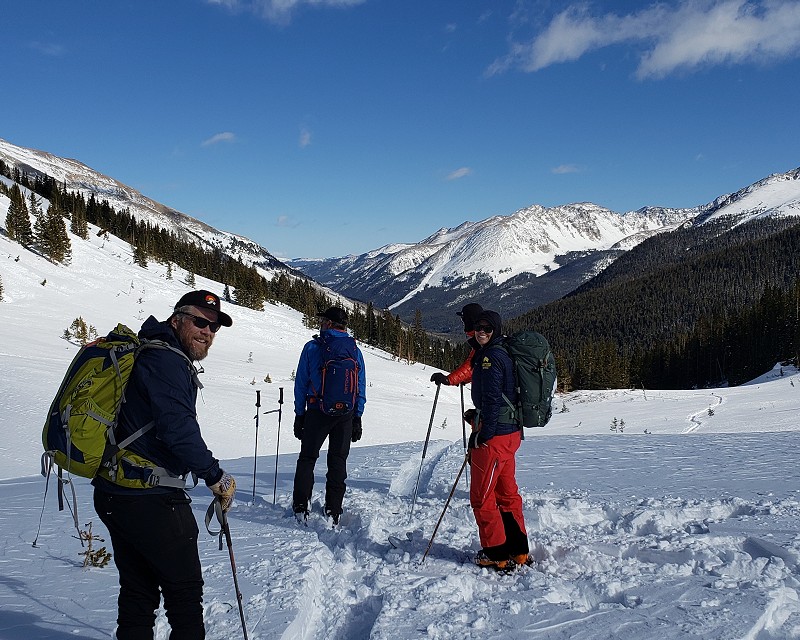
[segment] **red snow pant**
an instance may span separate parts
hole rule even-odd
[[[494,436],[484,445],[470,451],[471,466],[470,502],[478,526],[481,545],[484,549],[507,544],[507,528],[508,522],[504,525],[504,519],[513,521],[516,526],[512,526],[520,535],[508,540],[509,547],[514,546],[520,548],[508,548],[508,554],[528,553],[527,536],[522,508],[522,501],[515,478],[515,454],[521,444],[521,432],[517,431],[511,434]]]

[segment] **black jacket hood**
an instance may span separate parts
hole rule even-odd
[[[493,333],[492,338],[495,339],[502,336],[502,322],[501,317],[497,312],[490,310],[484,310],[479,314],[475,320],[475,325],[479,325],[481,321],[488,323],[493,329]]]

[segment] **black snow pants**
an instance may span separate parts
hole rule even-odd
[[[352,432],[352,413],[344,416],[329,416],[316,409],[306,411],[300,450],[294,479],[293,506],[295,511],[307,510],[314,483],[314,468],[324,441],[328,438],[327,467],[325,501],[325,510],[334,515],[342,514],[342,505],[346,487],[345,481],[347,477],[346,463],[350,448]]]
[[[114,561],[118,569],[120,586],[116,638],[120,640],[154,640],[155,611],[163,594],[165,612],[171,628],[170,640],[203,640],[205,636],[202,601],[203,581],[197,546],[198,527],[190,506],[191,499],[182,491],[144,495],[126,495],[112,494],[95,487],[94,496],[95,510],[110,532]]]

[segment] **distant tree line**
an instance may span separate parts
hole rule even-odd
[[[513,319],[507,326],[509,331],[531,326],[548,337],[556,355],[560,384],[564,390],[636,387],[663,388],[689,388],[742,383],[764,372],[780,360],[797,360],[800,347],[800,228],[796,219],[754,221],[728,231],[729,221],[652,237],[624,255],[598,277],[566,297]]]
[[[134,262],[145,269],[151,259],[167,265],[167,278],[173,278],[173,265],[187,271],[186,284],[193,288],[195,274],[223,283],[226,300],[251,309],[262,310],[265,302],[278,302],[302,312],[306,323],[311,328],[318,326],[317,313],[341,301],[331,298],[306,278],[281,273],[268,280],[261,275],[254,265],[247,265],[219,247],[207,248],[174,232],[135,218],[128,209],[119,212],[105,200],[98,200],[93,193],[86,199],[83,194],[68,191],[66,185],[42,174],[29,175],[16,167],[10,168],[0,159],[0,173],[14,182],[10,188],[0,185],[12,201],[5,224],[8,235],[27,249],[35,249],[55,262],[66,262],[71,252],[65,221],[69,219],[71,232],[83,239],[88,239],[88,224],[99,227],[98,236],[111,234],[131,244]],[[358,340],[388,352],[399,360],[424,363],[447,370],[455,368],[467,354],[463,345],[453,346],[449,341],[433,336],[423,329],[422,313],[418,310],[413,325],[408,326],[388,310],[376,310],[371,303],[358,304],[350,314],[350,327]],[[30,190],[30,208],[25,202],[20,185]],[[40,197],[49,201],[48,214],[42,214]],[[35,221],[32,227],[30,222],[31,210]]]

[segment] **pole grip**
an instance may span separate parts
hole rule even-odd
[[[279,404],[283,404],[284,400],[283,395],[283,391],[284,391],[283,387],[280,387],[279,390],[279,401],[278,399]]]
[[[260,407],[261,406],[260,397],[261,390],[259,388],[257,391],[256,389],[257,398],[256,403],[256,407]]]

